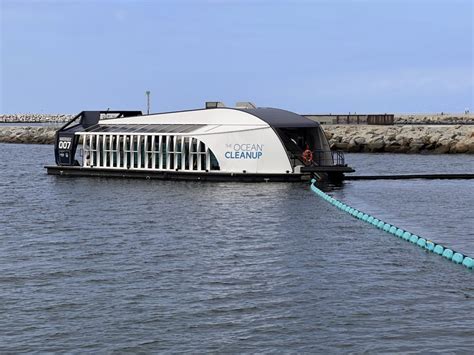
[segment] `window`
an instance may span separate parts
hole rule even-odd
[[[93,134],[84,134],[82,138],[84,155],[83,156],[83,166],[90,167],[94,166],[98,167],[136,169],[171,170],[200,171],[220,170],[219,164],[213,152],[202,142],[196,138],[184,136],[175,136],[148,134],[137,135],[129,134],[112,134],[97,133]]]
[[[131,138],[134,136],[125,135],[124,138],[124,167],[129,169],[131,166],[131,160],[132,156],[131,151],[132,153],[131,146]]]
[[[145,169],[149,169],[153,168],[153,162],[154,142],[154,138],[156,137],[149,135],[145,136],[144,136],[143,157],[143,166]]]
[[[112,136],[106,135],[103,136],[104,151],[103,149],[104,162],[104,166],[109,167],[111,166],[112,143]]]
[[[209,162],[210,170],[220,170],[220,167],[218,162],[214,154],[210,149],[209,151]]]
[[[155,169],[160,169],[162,162],[161,151],[162,153],[162,136],[155,136],[154,145],[154,163],[152,164],[152,168]]]

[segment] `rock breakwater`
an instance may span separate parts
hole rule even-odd
[[[474,124],[474,114],[468,114],[413,114],[395,115],[394,119],[394,123],[398,125],[402,124],[434,124],[432,125],[439,124],[449,125],[456,124]]]
[[[65,114],[33,114],[27,113],[25,114],[0,114],[0,123],[51,123],[66,122],[72,119],[75,115]]]
[[[348,152],[378,152],[401,153],[436,153],[440,154],[447,153],[474,153],[474,126],[467,125],[419,126],[382,126],[360,125],[326,125],[324,129],[332,149]]]
[[[457,114],[445,113],[443,114],[395,114],[394,121],[395,124],[474,124],[474,114]],[[46,114],[24,113],[17,114],[0,114],[0,123],[47,123],[66,122],[72,119],[75,116],[71,114]]]
[[[332,149],[350,152],[379,152],[402,153],[433,153],[437,154],[450,153],[474,153],[474,125],[449,125],[445,123],[441,125],[437,124],[432,125],[424,124],[418,124],[398,125],[387,126],[365,125],[323,125]],[[57,127],[39,126],[0,126],[0,142],[11,143],[54,144],[54,137]],[[19,114],[17,115],[0,115],[0,121],[11,123],[15,120],[22,123],[27,122],[64,122],[71,119],[73,115],[37,115]],[[443,119],[447,117],[442,115]]]
[[[41,144],[53,144],[55,135],[57,128],[53,127],[29,126],[0,126],[0,142],[7,143],[18,143]]]

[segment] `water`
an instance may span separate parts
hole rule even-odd
[[[96,178],[64,178],[46,175],[41,166],[52,162],[52,146],[0,144],[0,351],[75,352],[302,352],[450,352],[471,353],[474,346],[474,272],[432,255],[345,215],[310,191],[307,183],[283,184],[194,183]],[[406,226],[466,252],[474,253],[474,241],[471,202],[474,197],[473,181],[415,180],[400,182],[352,181],[331,192],[333,196],[394,223]],[[347,160],[363,174],[402,169],[406,172],[451,171],[449,161],[462,171],[473,171],[472,157],[462,156],[348,155]]]
[[[401,180],[347,181],[342,188],[332,192],[332,196],[358,209],[411,232],[474,257],[474,214],[473,210],[474,192],[474,180],[426,180],[418,179],[416,180]],[[431,155],[349,154],[347,158],[357,170],[356,175],[372,174],[377,175],[437,173],[474,173],[474,157],[467,155]]]

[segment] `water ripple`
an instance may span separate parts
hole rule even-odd
[[[166,182],[96,178],[61,178],[46,175],[41,166],[52,161],[51,146],[9,145],[0,144],[0,310],[0,352],[260,352],[329,353],[443,352],[470,353],[474,347],[474,274],[466,269],[445,261],[347,216],[315,196],[305,184],[258,184]],[[336,197],[391,222],[468,252],[474,252],[471,205],[474,189],[472,182],[455,181],[365,182],[349,182],[331,193]],[[407,156],[349,155],[362,168],[375,173],[384,165],[395,171],[406,169],[448,169],[450,165],[438,159]],[[472,158],[464,156],[448,157],[465,169],[472,167]],[[411,159],[417,160],[416,168],[409,168]]]

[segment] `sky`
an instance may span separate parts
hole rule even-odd
[[[463,112],[467,108],[474,112],[473,26],[474,6],[472,0],[389,0],[239,1],[209,0],[205,1],[59,0],[0,0],[1,23],[0,30],[0,113],[77,113],[83,110],[125,109],[146,111],[146,91],[151,90],[151,112],[160,112],[203,107],[206,101],[221,101],[231,107],[238,101],[250,101],[261,107],[277,107],[301,113],[391,113]]]

